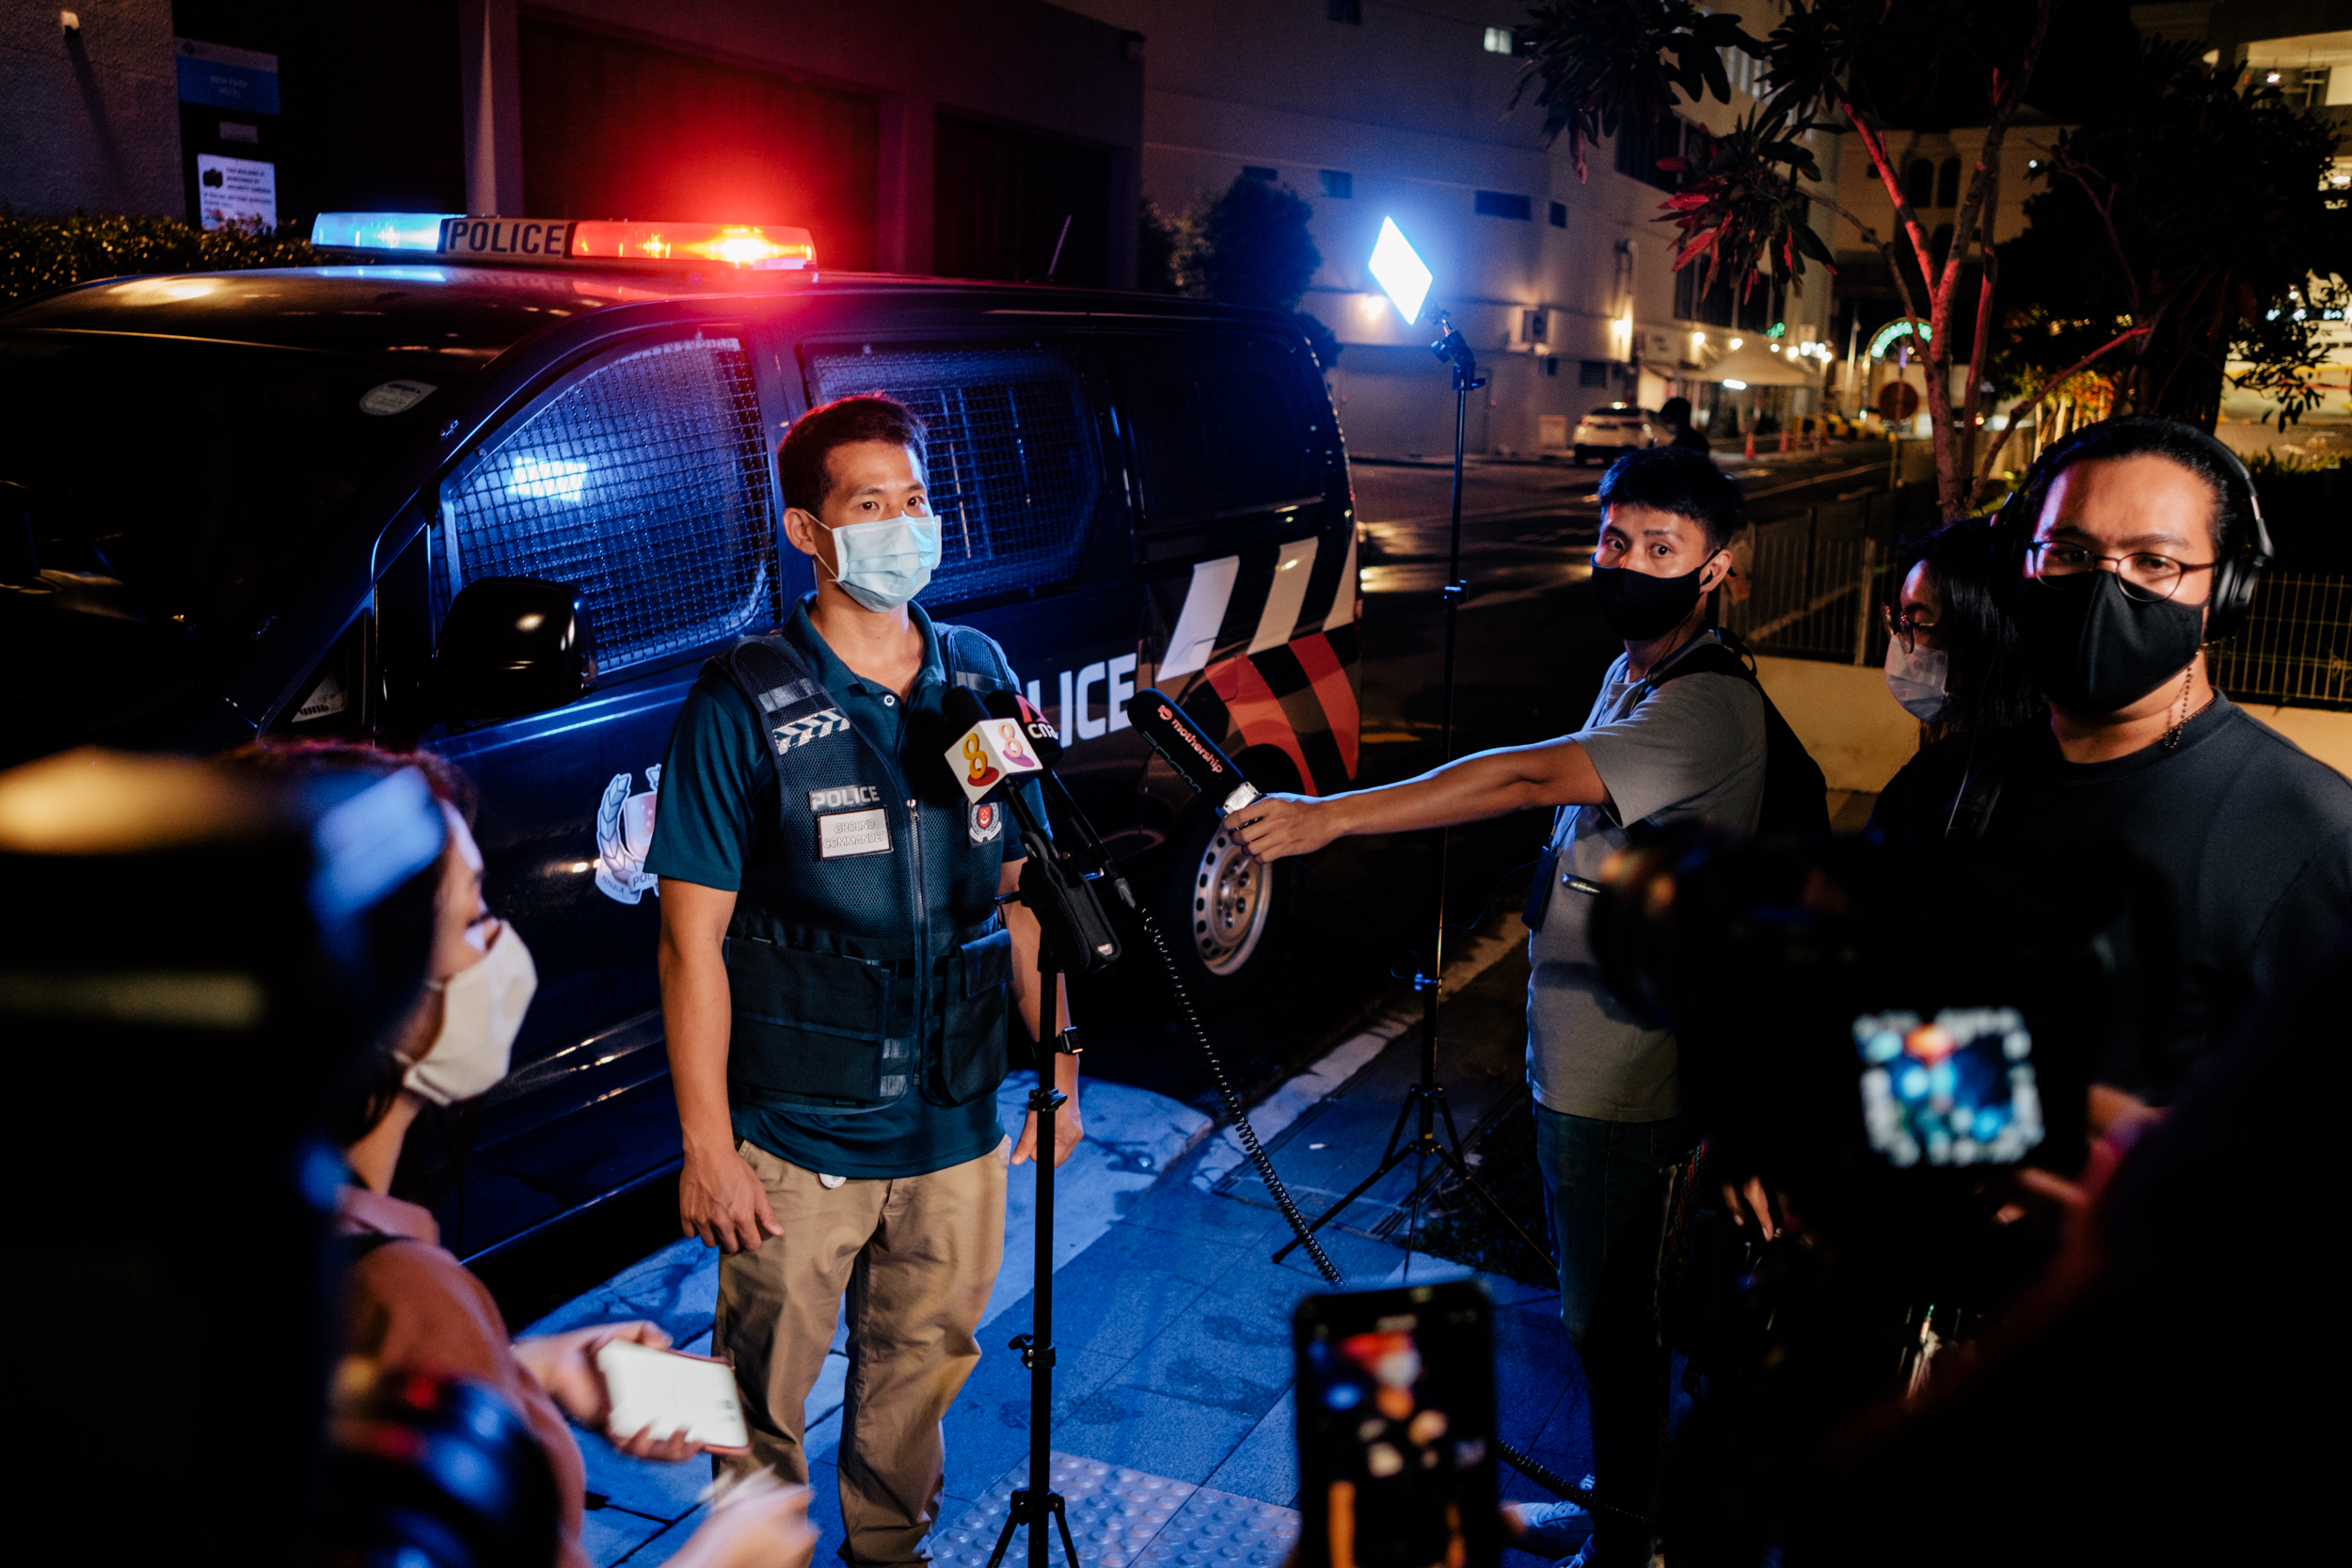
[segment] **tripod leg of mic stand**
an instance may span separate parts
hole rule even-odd
[[[1406,1121],[1413,1108],[1414,1097],[1421,1091],[1416,1087],[1408,1091],[1406,1102],[1401,1107],[1384,1155],[1377,1167],[1354,1188],[1327,1208],[1307,1227],[1307,1233],[1311,1234],[1350,1205],[1397,1164],[1403,1156],[1399,1149],[1410,1150],[1412,1144],[1403,1142]],[[1279,1262],[1301,1244],[1303,1238],[1296,1235],[1270,1257],[1272,1261]]]
[[[1055,1354],[1052,1320],[1053,1248],[1057,1114],[1065,1098],[1055,1085],[1060,1022],[1057,974],[1041,965],[1039,1083],[1030,1099],[1036,1113],[1036,1158],[1037,1207],[1033,1270],[1033,1332],[1035,1340],[1027,1354],[1032,1370],[1032,1389],[1028,1568],[1047,1568],[1049,1546],[1042,1525],[1044,1513],[1061,1511],[1062,1499],[1051,1490],[1050,1428]]]

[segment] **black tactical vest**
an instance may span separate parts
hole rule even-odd
[[[736,1103],[849,1110],[879,1108],[912,1091],[953,1106],[993,1092],[1009,1069],[1007,1030],[1010,941],[994,903],[1009,832],[1002,805],[970,806],[943,760],[951,739],[940,710],[946,688],[926,673],[907,705],[906,767],[873,745],[834,704],[802,654],[782,635],[747,640],[713,661],[758,710],[777,784],[777,849],[745,870],[725,948],[733,1017],[728,1077]],[[934,626],[948,680],[982,693],[1014,688],[1013,673],[995,641],[971,627]]]

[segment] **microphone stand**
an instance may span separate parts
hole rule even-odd
[[[1049,1516],[1058,1528],[1069,1568],[1081,1568],[1063,1497],[1052,1489],[1050,1430],[1055,1352],[1052,1313],[1056,1114],[1068,1099],[1053,1082],[1059,1053],[1080,1054],[1075,1030],[1062,1027],[1057,985],[1063,973],[1079,973],[1110,960],[1086,943],[1085,935],[1069,917],[1073,898],[1095,899],[1087,876],[1074,890],[1066,883],[1060,858],[1025,798],[1016,788],[1006,791],[1028,851],[1019,891],[998,900],[1024,902],[1039,920],[1040,1019],[1037,1055],[1038,1081],[1026,1102],[1035,1119],[1036,1214],[1033,1252],[1032,1330],[1009,1341],[1030,1372],[1031,1399],[1028,1485],[1011,1493],[1008,1514],[989,1560],[989,1568],[1001,1568],[1016,1528],[1028,1525],[1026,1568],[1048,1568],[1049,1544],[1044,1524]]]
[[[1278,1263],[1317,1229],[1342,1212],[1406,1160],[1436,1159],[1538,1259],[1549,1254],[1474,1178],[1462,1153],[1462,1142],[1437,1070],[1450,832],[1441,827],[1434,831],[1436,907],[1431,962],[1411,979],[1423,1003],[1421,1076],[1407,1090],[1380,1163],[1365,1178],[1272,1256]],[[1452,730],[1458,610],[1468,587],[1459,575],[1468,394],[1488,384],[1478,372],[1471,348],[1442,309],[1438,316],[1442,335],[1431,352],[1452,366],[1452,385],[1456,400],[1447,582],[1441,587],[1444,619],[1439,735],[1440,766],[1452,759]],[[1447,1137],[1441,1143],[1436,1135],[1435,1123],[1442,1116]],[[1407,1141],[1405,1128],[1417,1115],[1416,1132]],[[1413,1237],[1408,1225],[1408,1258]]]

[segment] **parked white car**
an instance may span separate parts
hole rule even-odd
[[[1624,451],[1654,446],[1667,435],[1656,413],[1619,401],[1592,409],[1575,427],[1571,442],[1576,467],[1583,467],[1591,456],[1598,455],[1608,462]]]

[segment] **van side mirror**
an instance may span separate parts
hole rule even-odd
[[[595,688],[597,671],[591,626],[580,592],[572,586],[526,578],[484,578],[464,586],[445,615],[434,661],[434,703],[439,718],[451,724],[477,723],[523,716],[564,706]]]

